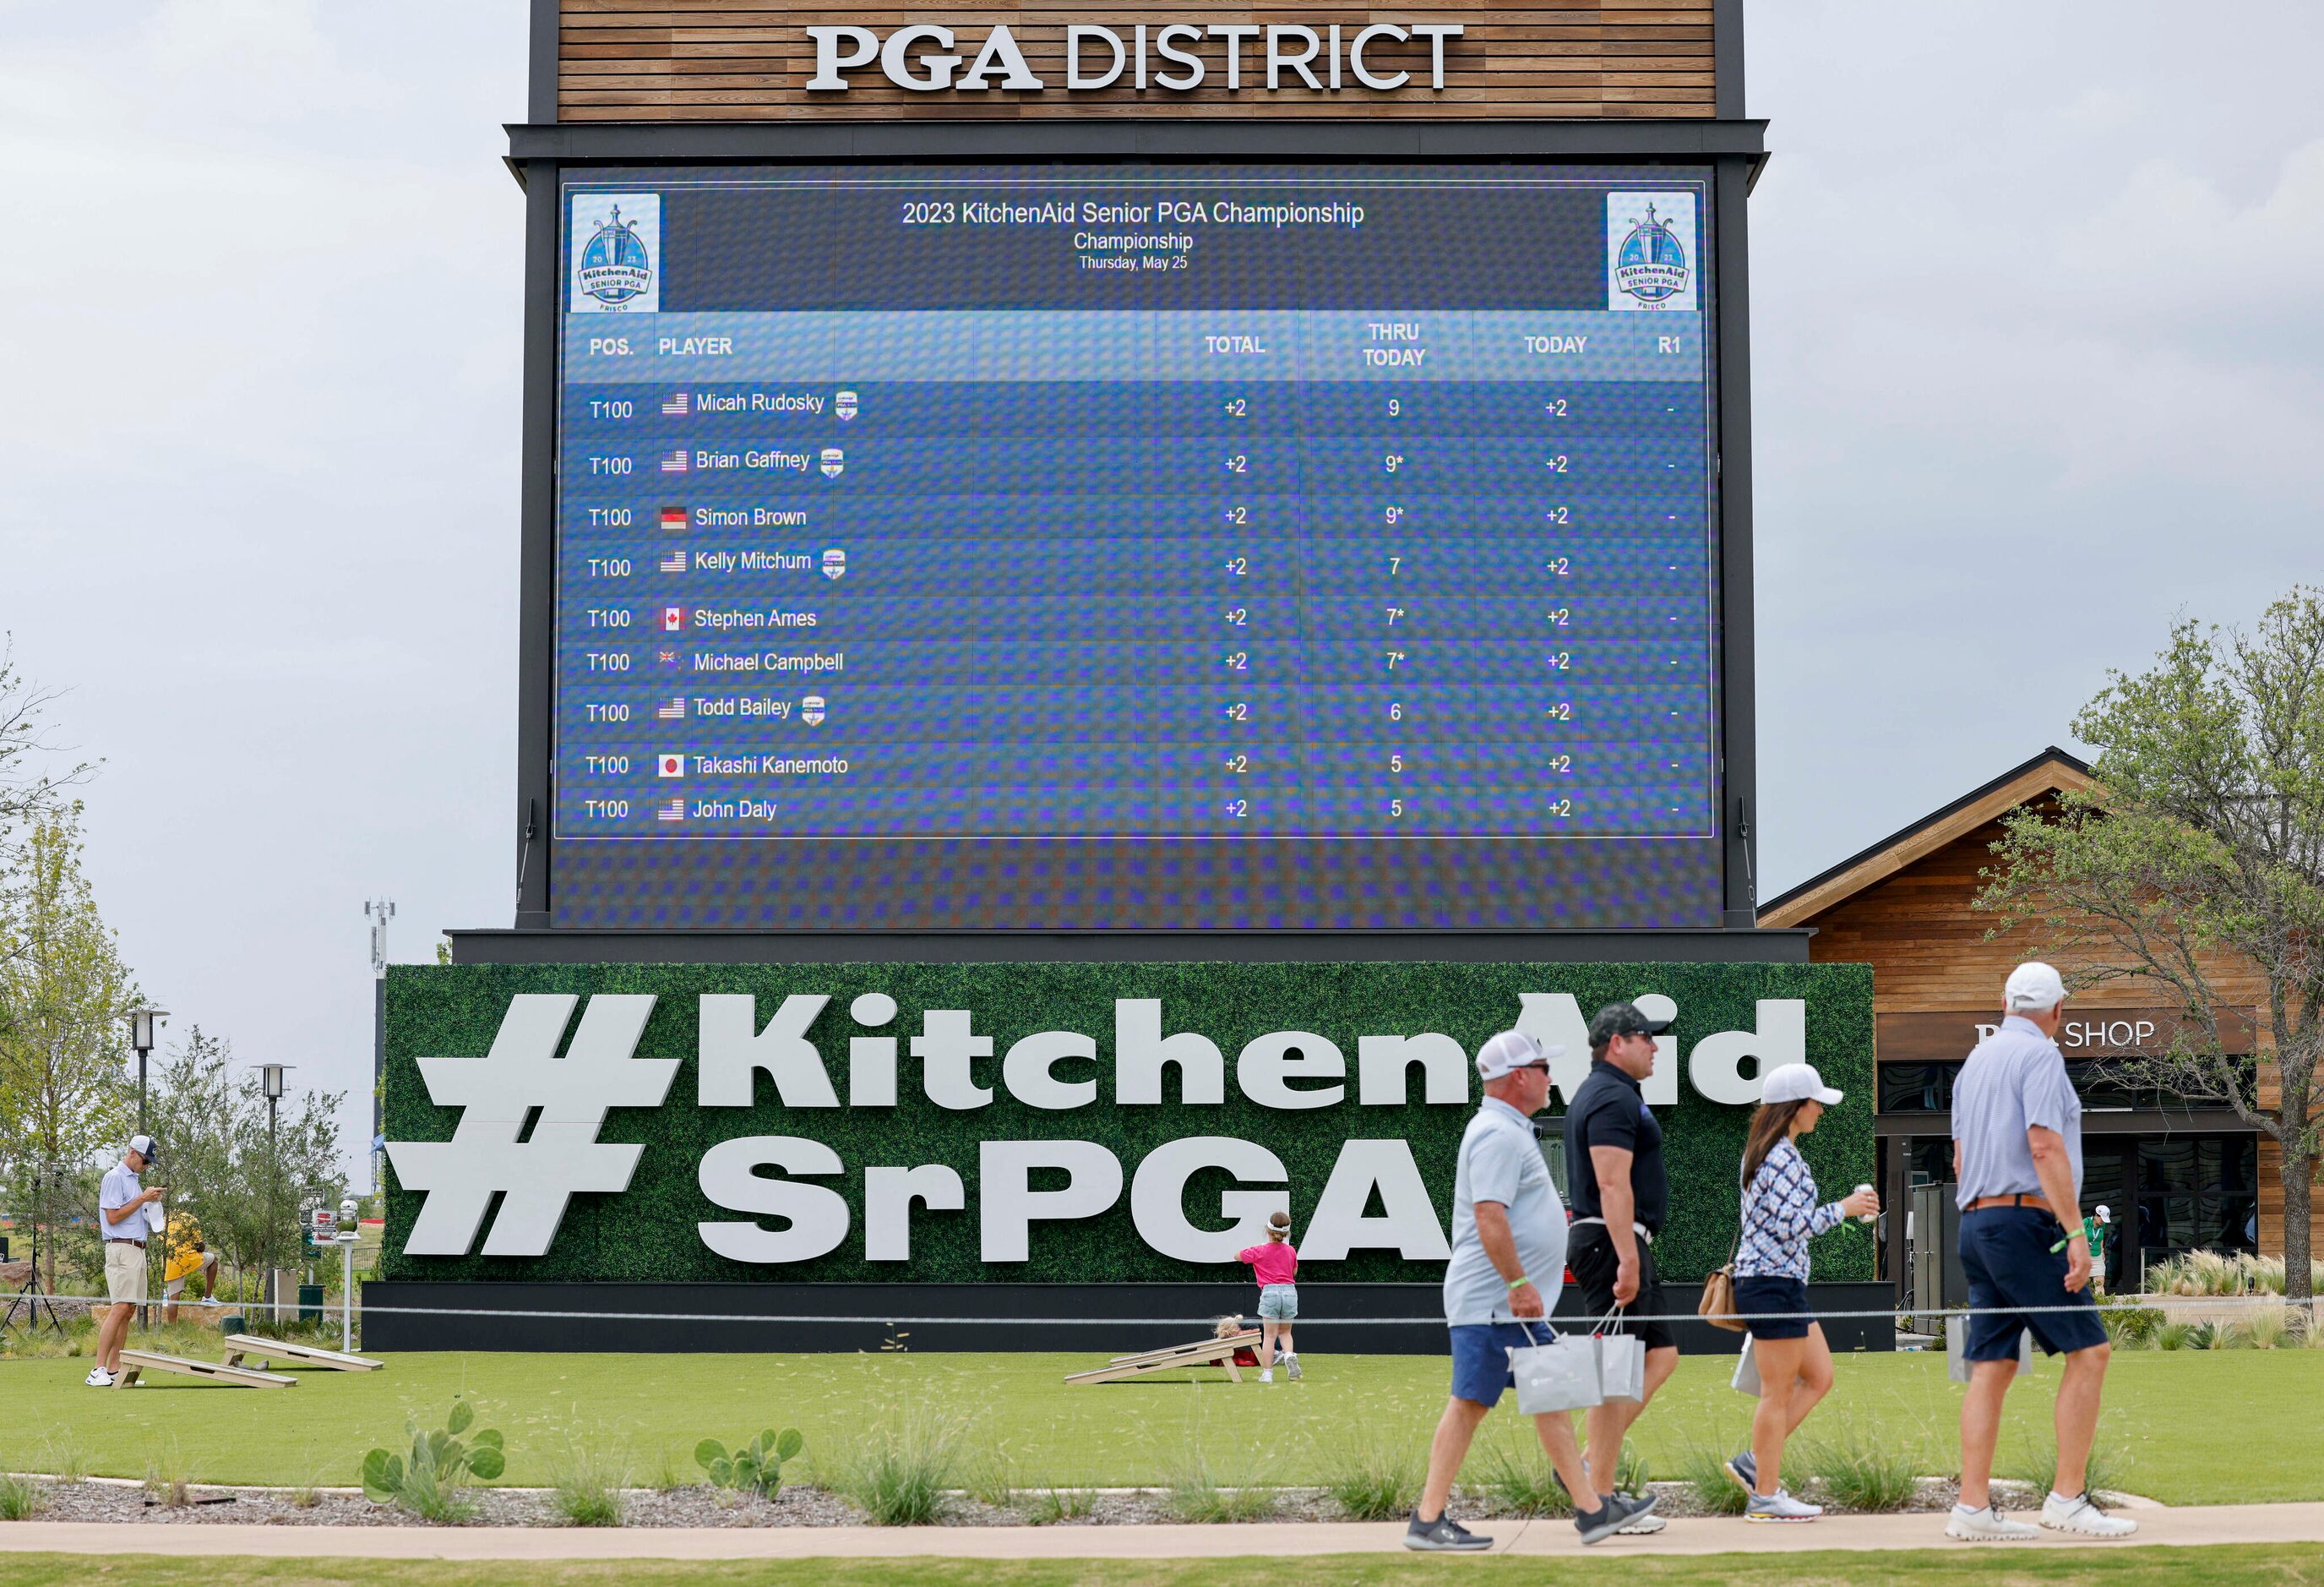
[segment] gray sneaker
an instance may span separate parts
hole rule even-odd
[[[1490,1549],[1492,1539],[1468,1531],[1445,1515],[1432,1522],[1424,1522],[1416,1511],[1410,1519],[1403,1542],[1405,1548],[1416,1551],[1452,1552],[1478,1552]]]
[[[1794,1524],[1812,1522],[1822,1513],[1821,1508],[1797,1500],[1780,1486],[1775,1495],[1763,1497],[1754,1493],[1748,1504],[1745,1519],[1753,1523]]]
[[[1751,1452],[1746,1451],[1733,1457],[1725,1462],[1724,1470],[1739,1484],[1747,1494],[1756,1494],[1756,1457]]]
[[[1300,1380],[1303,1375],[1300,1362],[1296,1353],[1287,1354],[1282,1358],[1289,1380]]]
[[[1582,1545],[1595,1544],[1623,1530],[1652,1511],[1658,1502],[1657,1496],[1651,1495],[1637,1498],[1616,1494],[1609,1496],[1600,1509],[1589,1514],[1576,1514],[1575,1525]]]

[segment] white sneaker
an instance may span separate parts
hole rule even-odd
[[[2087,1492],[2069,1499],[2053,1491],[2046,1496],[2040,1517],[2040,1525],[2058,1531],[2099,1537],[2120,1537],[2135,1534],[2139,1527],[2134,1519],[2107,1514],[2093,1502]]]
[[[1748,1502],[1745,1520],[1755,1523],[1798,1523],[1812,1522],[1821,1515],[1822,1508],[1796,1499],[1780,1486],[1775,1495],[1763,1497],[1754,1494]]]
[[[1648,1536],[1663,1532],[1667,1527],[1666,1519],[1658,1514],[1648,1513],[1620,1526],[1617,1531],[1618,1536]]]
[[[84,1380],[86,1386],[100,1388],[109,1388],[114,1386],[115,1382],[113,1376],[105,1370],[101,1366],[93,1367]]]
[[[1290,1354],[1283,1358],[1286,1371],[1287,1379],[1295,1381],[1300,1380],[1303,1375],[1300,1361],[1296,1354]]]
[[[1275,1380],[1272,1368],[1261,1370],[1259,1376],[1259,1380],[1263,1383],[1271,1383]]]
[[[1968,1541],[2025,1540],[2037,1537],[2040,1534],[2035,1527],[2006,1519],[2000,1512],[1989,1505],[1984,1509],[1972,1510],[1957,1503],[1950,1511],[1945,1529],[1949,1537]]]

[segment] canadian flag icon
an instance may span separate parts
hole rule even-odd
[[[681,752],[666,752],[658,755],[658,776],[666,779],[682,778],[685,774],[685,755]]]
[[[684,609],[680,606],[666,606],[662,612],[662,627],[664,632],[681,632],[685,626]]]

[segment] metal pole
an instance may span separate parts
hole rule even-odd
[[[147,1092],[148,1050],[141,1047],[138,1051],[139,1066],[138,1099],[138,1130],[141,1134],[147,1131]]]
[[[343,1241],[342,1351],[352,1352],[352,1271],[353,1242]]]
[[[279,1153],[276,1130],[276,1115],[279,1098],[269,1095],[269,1182],[267,1193],[268,1231],[266,1248],[269,1253],[269,1264],[265,1282],[268,1317],[270,1322],[280,1324],[281,1319],[277,1308],[280,1303],[279,1284],[272,1253],[272,1241],[280,1236],[275,1220],[277,1212],[277,1182],[279,1178]]]

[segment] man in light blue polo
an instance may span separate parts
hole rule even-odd
[[[167,1186],[143,1187],[138,1176],[158,1162],[158,1149],[150,1135],[134,1135],[122,1161],[106,1173],[100,1186],[99,1215],[110,1306],[99,1326],[96,1361],[85,1380],[89,1387],[112,1388],[120,1370],[120,1355],[136,1308],[146,1299],[146,1241],[153,1215],[147,1211],[167,1196]]]
[[[1549,1099],[1548,1061],[1563,1049],[1545,1048],[1529,1035],[1514,1029],[1492,1037],[1475,1059],[1486,1097],[1462,1140],[1456,1168],[1452,1249],[1443,1288],[1453,1364],[1452,1395],[1432,1441],[1427,1481],[1404,1540],[1406,1548],[1424,1551],[1480,1551],[1492,1540],[1469,1532],[1445,1514],[1450,1491],[1479,1425],[1513,1379],[1507,1352],[1553,1338],[1545,1321],[1562,1287],[1566,1255],[1566,1218],[1530,1120]],[[1536,1416],[1537,1436],[1570,1493],[1592,1492],[1569,1415],[1554,1413]],[[1655,1499],[1612,1495],[1595,1511],[1577,1513],[1575,1524],[1583,1544],[1597,1543],[1654,1509]]]
[[[2035,1528],[2006,1518],[1991,1507],[1989,1480],[2005,1398],[2016,1372],[2020,1335],[2028,1329],[2046,1353],[2065,1355],[2055,1406],[2056,1475],[2039,1518],[2043,1527],[2084,1536],[2116,1537],[2136,1532],[2136,1522],[2100,1511],[2087,1492],[2087,1466],[2111,1347],[2089,1289],[2091,1264],[2078,1204],[2082,1178],[2081,1111],[2056,1043],[2066,992],[2058,972],[2046,963],[2027,962],[2011,973],[2005,988],[2006,1018],[1995,1033],[1972,1049],[1955,1084],[1952,1120],[1960,1256],[1969,1299],[1965,1352],[1971,1376],[1961,1414],[1962,1465],[1960,1498],[1946,1524],[1948,1536],[1970,1542],[2038,1536]]]

